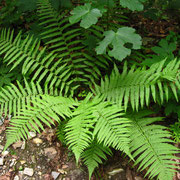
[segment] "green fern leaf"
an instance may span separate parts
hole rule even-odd
[[[38,0],[38,13],[41,24],[44,28],[44,30],[41,35],[42,38],[48,46],[50,50],[54,53],[58,54],[57,57],[62,59],[62,64],[69,64],[65,67],[71,72],[71,77],[74,81],[87,84],[89,84],[89,80],[94,82],[94,79],[98,79],[101,74],[99,68],[108,69],[108,65],[107,60],[103,56],[97,57],[96,55],[91,55],[94,53],[87,53],[85,49],[86,48],[83,44],[84,35],[84,31],[82,29],[75,26],[69,23],[68,11],[63,12],[61,11],[60,13],[53,9],[51,3],[47,0]]]
[[[94,140],[87,149],[83,152],[81,156],[83,160],[85,165],[88,167],[89,175],[89,179],[90,179],[95,168],[98,167],[99,164],[102,164],[102,159],[107,160],[106,154],[108,155],[112,155],[112,153],[110,149],[111,148],[106,147],[102,144],[97,143],[95,140]]]
[[[33,81],[37,81],[40,83],[42,80],[45,81],[45,84],[51,87],[56,86],[56,87],[60,87],[61,92],[65,93],[65,94],[69,92],[73,95],[74,86],[71,90],[69,86],[72,82],[68,79],[71,74],[70,69],[67,69],[65,64],[62,66],[60,66],[61,62],[61,60],[55,60],[56,57],[57,56],[51,53],[47,55],[46,52],[46,48],[43,48],[40,52],[39,50],[40,46],[40,42],[38,42],[38,40],[33,38],[33,36],[27,36],[26,39],[22,40],[21,37],[21,33],[18,34],[14,40],[13,39],[13,31],[8,30],[8,31],[5,29],[1,31],[0,46],[1,46],[0,50],[0,54],[5,54],[4,58],[4,62],[7,62],[9,66],[9,64],[13,64],[11,70],[18,66],[21,63],[23,63],[22,72],[23,76],[24,75],[28,74],[29,76],[32,75],[32,79]]]
[[[175,167],[176,162],[171,159],[173,159],[177,158],[172,154],[178,153],[178,149],[172,145],[173,141],[168,138],[171,136],[169,132],[165,130],[167,128],[166,127],[159,125],[151,125],[153,122],[162,120],[162,118],[157,117],[153,118],[149,117],[143,117],[151,114],[153,113],[148,111],[142,112],[141,112],[130,115],[132,116],[128,116],[132,121],[133,125],[131,130],[131,140],[130,147],[133,157],[136,158],[135,165],[140,163],[139,170],[144,170],[148,168],[146,175],[147,176],[148,174],[149,178],[152,178],[156,177],[160,180],[172,180],[175,172],[176,166]]]
[[[20,109],[23,108],[25,108],[26,105],[30,105],[31,100],[35,99],[34,98],[39,96],[43,94],[49,93],[50,92],[45,92],[38,83],[32,83],[34,82],[27,83],[27,82],[24,78],[25,85],[26,86],[24,86],[17,81],[17,86],[13,85],[15,84],[10,84],[10,85],[0,89],[0,111],[1,117],[4,113],[4,116],[7,116],[7,114],[16,115],[20,113]]]
[[[93,136],[97,138],[98,143],[103,143],[105,146],[112,147],[118,150],[125,152],[128,156],[132,157],[129,150],[129,126],[131,125],[129,120],[123,116],[125,116],[125,114],[122,109],[120,109],[117,105],[113,105],[109,103],[100,103],[96,108],[94,113],[96,114],[96,124],[93,132]]]
[[[60,96],[55,97],[47,95],[42,95],[42,96],[31,101],[32,105],[34,106],[29,106],[25,109],[21,109],[20,114],[12,118],[10,122],[10,128],[9,126],[6,132],[7,136],[7,142],[5,146],[5,149],[11,144],[21,139],[26,140],[29,134],[29,131],[36,131],[40,133],[40,129],[44,130],[43,124],[45,124],[51,128],[51,124],[54,124],[54,120],[55,121],[59,122],[60,120],[59,116],[65,119],[66,117],[70,117],[72,113],[71,109],[73,109],[77,104],[73,99],[69,98],[60,97]]]
[[[86,98],[82,101],[78,108],[73,112],[72,117],[67,124],[65,131],[66,133],[66,137],[67,143],[72,150],[75,155],[77,163],[80,157],[80,156],[84,150],[88,147],[91,142],[93,134],[92,131],[94,127],[95,120],[95,116],[93,113],[95,110],[96,106],[100,103],[101,99],[99,98],[97,99],[96,97],[93,101],[89,101],[92,96],[92,94],[88,94]]]
[[[168,64],[164,67],[165,60],[159,63],[154,64],[147,70],[144,68],[137,68],[133,65],[129,71],[127,71],[127,66],[125,63],[123,71],[120,75],[116,65],[110,77],[106,76],[104,80],[101,80],[101,85],[99,86],[95,84],[95,88],[91,88],[93,92],[97,95],[103,95],[106,100],[110,101],[115,102],[120,105],[121,108],[124,104],[125,111],[130,103],[133,109],[138,111],[140,104],[142,108],[145,104],[149,106],[150,97],[152,97],[155,102],[160,97],[160,103],[163,103],[165,98],[168,102],[168,95],[170,90],[172,91],[177,101],[178,101],[177,89],[180,89],[179,68],[180,62],[175,59]]]

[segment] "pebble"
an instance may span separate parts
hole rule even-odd
[[[22,165],[26,163],[26,161],[25,160],[21,160],[20,162]]]
[[[43,141],[39,138],[35,138],[34,137],[33,142],[38,145],[43,143]]]
[[[3,157],[7,156],[9,153],[9,151],[4,151],[2,154]]]
[[[22,141],[18,141],[16,142],[12,145],[14,149],[16,149],[22,147],[23,142]]]
[[[16,159],[12,159],[10,165],[11,168],[16,162]]]
[[[0,165],[1,167],[4,163],[4,158],[0,158]]]
[[[108,172],[109,175],[114,176],[114,175],[124,171],[122,168],[118,168],[120,169],[115,169],[110,172]]]
[[[52,173],[51,174],[54,179],[55,180],[57,179],[60,173],[56,172],[57,171],[52,171]]]
[[[22,150],[26,149],[25,148],[26,142],[24,140],[21,147]]]
[[[14,180],[19,180],[19,176],[17,174],[14,178]]]
[[[66,171],[62,169],[58,169],[58,172],[62,174],[67,174],[67,172]]]
[[[36,137],[36,133],[32,131],[31,132],[30,130],[28,139],[32,139],[32,138]]]
[[[39,174],[41,177],[42,173],[43,172],[38,172],[38,176]]]
[[[4,122],[4,118],[2,116],[0,119],[0,126],[3,125]]]
[[[62,169],[66,169],[70,166],[67,165],[62,165]]]
[[[49,157],[48,158],[52,159],[56,156],[57,152],[55,148],[51,147],[49,148],[45,148],[44,151],[45,155]]]
[[[29,176],[33,176],[34,172],[35,171],[31,168],[25,168],[24,170],[24,174]]]
[[[138,176],[135,176],[135,180],[143,180],[143,178]]]
[[[0,145],[0,150],[1,152],[4,148],[4,146]]]

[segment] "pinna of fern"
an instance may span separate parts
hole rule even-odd
[[[171,91],[174,95],[175,99],[178,101],[177,89],[180,89],[179,68],[180,62],[176,58],[170,62],[164,67],[166,59],[158,63],[153,64],[148,70],[146,67],[141,68],[141,67],[137,68],[134,64],[129,71],[127,65],[125,62],[122,74],[119,71],[116,65],[109,78],[106,74],[105,79],[101,79],[101,84],[99,85],[94,84],[95,88],[91,88],[93,92],[97,95],[103,95],[106,100],[117,103],[120,107],[124,105],[125,111],[130,103],[133,110],[138,110],[139,106],[144,107],[145,103],[148,106],[150,102],[150,97],[152,97],[155,102],[159,101],[161,104],[164,102],[164,98],[167,102],[169,98],[169,92]]]
[[[47,95],[40,95],[35,98],[31,101],[31,105],[28,104],[21,108],[21,111],[11,119],[10,124],[10,125],[7,129],[6,133],[7,137],[7,141],[5,147],[5,149],[13,143],[21,139],[25,140],[28,138],[29,132],[30,131],[36,131],[40,134],[40,130],[44,130],[44,124],[50,127],[51,127],[51,124],[55,124],[54,120],[55,121],[57,122],[61,121],[61,118],[64,119],[71,116],[73,108],[78,105],[76,101],[75,102],[72,98],[68,98],[60,96],[56,96],[56,97],[52,96],[45,94]]]
[[[132,124],[130,132],[131,132],[130,139],[131,139],[130,146],[130,150],[134,159],[135,159],[135,165],[139,164],[138,169],[142,171],[146,169],[147,171],[145,176],[147,176],[151,179],[157,177],[158,180],[172,180],[177,168],[176,164],[180,164],[172,160],[176,158],[178,158],[173,155],[179,153],[179,149],[174,146],[173,142],[170,138],[171,136],[170,132],[168,132],[166,127],[161,125],[151,124],[157,121],[162,121],[163,118],[159,117],[147,117],[152,114],[152,113],[153,112],[145,110],[147,111],[142,111],[138,113],[131,113],[133,114],[127,116],[128,118],[132,120]]]
[[[21,32],[15,37],[14,36],[14,31],[3,29],[2,29],[0,33],[0,55],[4,55],[3,62],[9,64],[7,65],[12,64],[12,66],[11,70],[18,66],[22,63],[22,74],[28,76],[32,78],[32,81],[36,81],[39,83],[43,82],[45,84],[51,88],[52,87],[56,87],[60,88],[61,92],[65,94],[69,92],[73,95],[73,89],[77,87],[75,86],[74,88],[72,85],[70,90],[70,86],[72,82],[69,78],[71,74],[70,70],[68,69],[66,65],[61,62],[61,59],[57,59],[57,55],[52,53],[47,52],[45,46],[42,50],[38,50],[40,49],[40,42],[32,36],[28,36],[24,39],[22,39]]]
[[[71,73],[71,76],[76,79],[77,82],[82,82],[88,84],[89,80],[93,81],[94,79],[98,80],[101,75],[100,68],[107,70],[109,66],[108,62],[104,56],[99,56],[95,57],[90,53],[86,50],[86,46],[83,44],[84,34],[84,30],[81,28],[73,25],[69,23],[68,11],[64,11],[58,12],[52,6],[49,0],[38,0],[37,3],[39,20],[41,21],[40,25],[43,26],[43,31],[41,34],[41,38],[45,43],[50,51],[56,54],[58,58],[62,58],[62,62],[68,64],[67,68],[68,68]]]

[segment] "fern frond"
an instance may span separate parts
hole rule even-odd
[[[51,87],[55,86],[60,88],[61,92],[65,91],[66,94],[69,90],[73,93],[73,90],[70,90],[70,87],[69,87],[72,82],[68,79],[71,74],[70,69],[66,68],[66,64],[62,65],[60,59],[56,59],[56,55],[52,53],[48,54],[46,52],[46,48],[44,48],[40,51],[39,52],[40,46],[40,42],[32,36],[27,35],[26,39],[22,40],[20,32],[14,39],[13,36],[13,31],[8,30],[4,29],[1,31],[0,42],[0,54],[5,54],[4,57],[4,61],[8,63],[9,66],[9,64],[13,64],[11,70],[18,66],[19,64],[23,64],[22,70],[22,74],[25,75],[32,76],[32,80],[34,81],[38,81],[39,83],[44,80],[44,84],[45,84]]]
[[[96,124],[94,129],[93,136],[97,138],[98,143],[103,143],[105,146],[112,147],[116,149],[124,152],[131,157],[132,157],[129,150],[130,135],[129,128],[131,124],[128,118],[123,117],[125,116],[124,109],[120,109],[117,105],[113,105],[106,102],[107,103],[100,103],[96,108],[94,113],[96,113]]]
[[[153,118],[149,117],[144,117],[153,113],[148,111],[142,112],[144,111],[141,112],[132,114],[131,116],[127,116],[132,120],[133,125],[129,128],[131,128],[131,138],[130,149],[134,158],[136,158],[135,165],[140,163],[139,168],[139,170],[147,170],[146,177],[148,174],[149,178],[152,178],[156,177],[160,180],[172,180],[176,168],[175,164],[177,163],[171,159],[173,159],[177,158],[172,154],[178,153],[178,149],[172,145],[173,141],[169,139],[171,137],[170,132],[166,131],[166,127],[159,125],[152,124],[153,122],[162,120],[162,118],[158,117]]]
[[[98,62],[96,57],[94,57],[89,53],[87,53],[85,49],[85,45],[83,45],[84,34],[84,30],[73,25],[69,23],[68,11],[60,13],[54,10],[49,0],[38,0],[37,4],[38,6],[38,13],[41,24],[44,28],[44,32],[42,32],[41,36],[44,41],[51,51],[58,54],[58,58],[62,58],[63,63],[67,63],[70,70],[72,74],[72,78],[74,78],[78,81],[88,83],[89,80],[93,81],[94,79],[98,79],[101,74],[99,68],[107,69],[108,65],[107,60],[102,57],[98,57]]]
[[[159,63],[153,64],[147,71],[144,67],[142,68],[137,68],[133,65],[129,71],[128,71],[126,63],[122,73],[120,73],[116,66],[110,77],[106,76],[104,80],[101,80],[101,85],[99,86],[95,84],[95,88],[92,88],[92,91],[97,95],[103,95],[106,100],[115,102],[121,106],[124,105],[126,110],[130,103],[133,109],[138,111],[140,104],[142,108],[145,104],[149,106],[150,98],[151,96],[155,102],[159,99],[160,103],[163,103],[165,98],[168,102],[169,95],[168,97],[169,91],[172,91],[177,101],[178,101],[177,89],[180,89],[179,68],[180,62],[175,59],[168,64],[164,67],[165,60]]]
[[[90,179],[95,168],[98,167],[99,164],[102,164],[102,159],[107,160],[106,154],[108,155],[112,155],[112,153],[110,149],[111,148],[106,147],[102,144],[97,143],[96,140],[94,140],[87,149],[83,152],[81,156],[83,160],[85,165],[87,166],[89,173],[89,179]]]
[[[83,150],[87,148],[92,139],[96,138],[98,143],[102,143],[106,146],[115,148],[124,152],[131,157],[132,157],[129,150],[129,131],[130,121],[126,118],[122,117],[124,116],[123,109],[119,109],[117,106],[107,102],[102,102],[102,98],[96,97],[91,100],[90,99],[92,95],[90,93],[81,103],[77,109],[73,112],[72,117],[67,124],[65,129],[66,135],[66,139],[68,144],[74,153],[76,157],[77,162]]]
[[[23,86],[19,81],[15,82],[17,83],[17,86],[13,84],[10,84],[10,85],[0,89],[0,111],[1,117],[4,113],[4,116],[7,116],[7,114],[16,115],[20,113],[20,109],[23,108],[25,108],[26,105],[30,105],[31,101],[32,100],[37,97],[44,94],[53,94],[55,95],[56,93],[52,91],[42,90],[41,86],[37,83],[32,82],[28,83],[24,78],[25,86]]]
[[[43,95],[39,97],[38,97],[30,102],[34,105],[33,106],[29,106],[25,109],[21,109],[19,115],[13,117],[10,122],[10,127],[8,127],[6,132],[7,138],[7,142],[5,148],[5,149],[14,142],[23,139],[23,140],[27,139],[28,135],[29,135],[29,131],[36,131],[40,133],[40,129],[44,130],[43,124],[45,124],[51,128],[51,124],[54,124],[54,120],[55,121],[59,122],[60,120],[59,116],[65,119],[66,117],[70,117],[72,113],[72,109],[78,104],[72,99],[59,96],[55,97],[47,95]]]
[[[92,96],[92,94],[88,94],[86,98],[82,101],[78,108],[73,112],[72,117],[67,124],[66,127],[65,131],[66,133],[65,137],[67,141],[67,143],[72,150],[75,155],[77,163],[79,159],[82,152],[88,147],[91,142],[93,134],[92,131],[94,127],[95,120],[95,116],[93,113],[96,107],[99,103],[102,100],[99,98],[95,98],[92,102],[90,99]]]

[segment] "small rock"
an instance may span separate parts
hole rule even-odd
[[[22,141],[18,141],[16,142],[12,145],[14,149],[20,148],[22,146],[23,142]]]
[[[3,125],[5,119],[2,117],[0,119],[0,126]]]
[[[38,145],[43,143],[43,141],[39,138],[35,138],[34,137],[33,142]]]
[[[8,120],[10,121],[12,119],[12,115],[8,115]]]
[[[62,165],[62,169],[66,169],[70,166],[67,165]]]
[[[31,159],[33,163],[36,163],[36,159],[34,155],[30,157],[32,158]]]
[[[67,172],[62,169],[58,169],[58,172],[62,174],[67,174]]]
[[[138,176],[135,176],[135,180],[143,180],[143,178]]]
[[[4,146],[0,145],[0,149],[1,153],[4,148]]]
[[[52,159],[56,156],[57,152],[55,148],[51,147],[49,148],[45,148],[44,151],[45,155],[49,157],[48,158]]]
[[[29,176],[33,176],[34,172],[35,171],[31,168],[25,168],[24,170],[24,174]]]
[[[12,159],[10,165],[11,168],[16,162],[16,159]]]
[[[22,165],[26,163],[26,161],[25,160],[21,160],[20,162]]]
[[[2,154],[3,157],[7,156],[9,153],[9,151],[4,151]]]
[[[4,163],[4,158],[0,158],[0,165],[1,167]]]
[[[56,172],[57,171],[52,171],[52,173],[51,174],[54,179],[55,180],[57,179],[60,173]]]
[[[124,171],[122,168],[118,168],[120,169],[115,169],[112,171],[107,173],[110,174],[108,175],[114,176],[114,175]]]
[[[42,173],[43,172],[38,172],[38,176],[39,174],[41,177]]]
[[[31,132],[30,130],[28,139],[32,139],[32,138],[36,137],[36,133],[32,131]]]
[[[14,180],[19,180],[19,176],[17,174],[14,178]]]
[[[26,142],[24,140],[21,147],[22,150],[26,149],[25,148]]]

